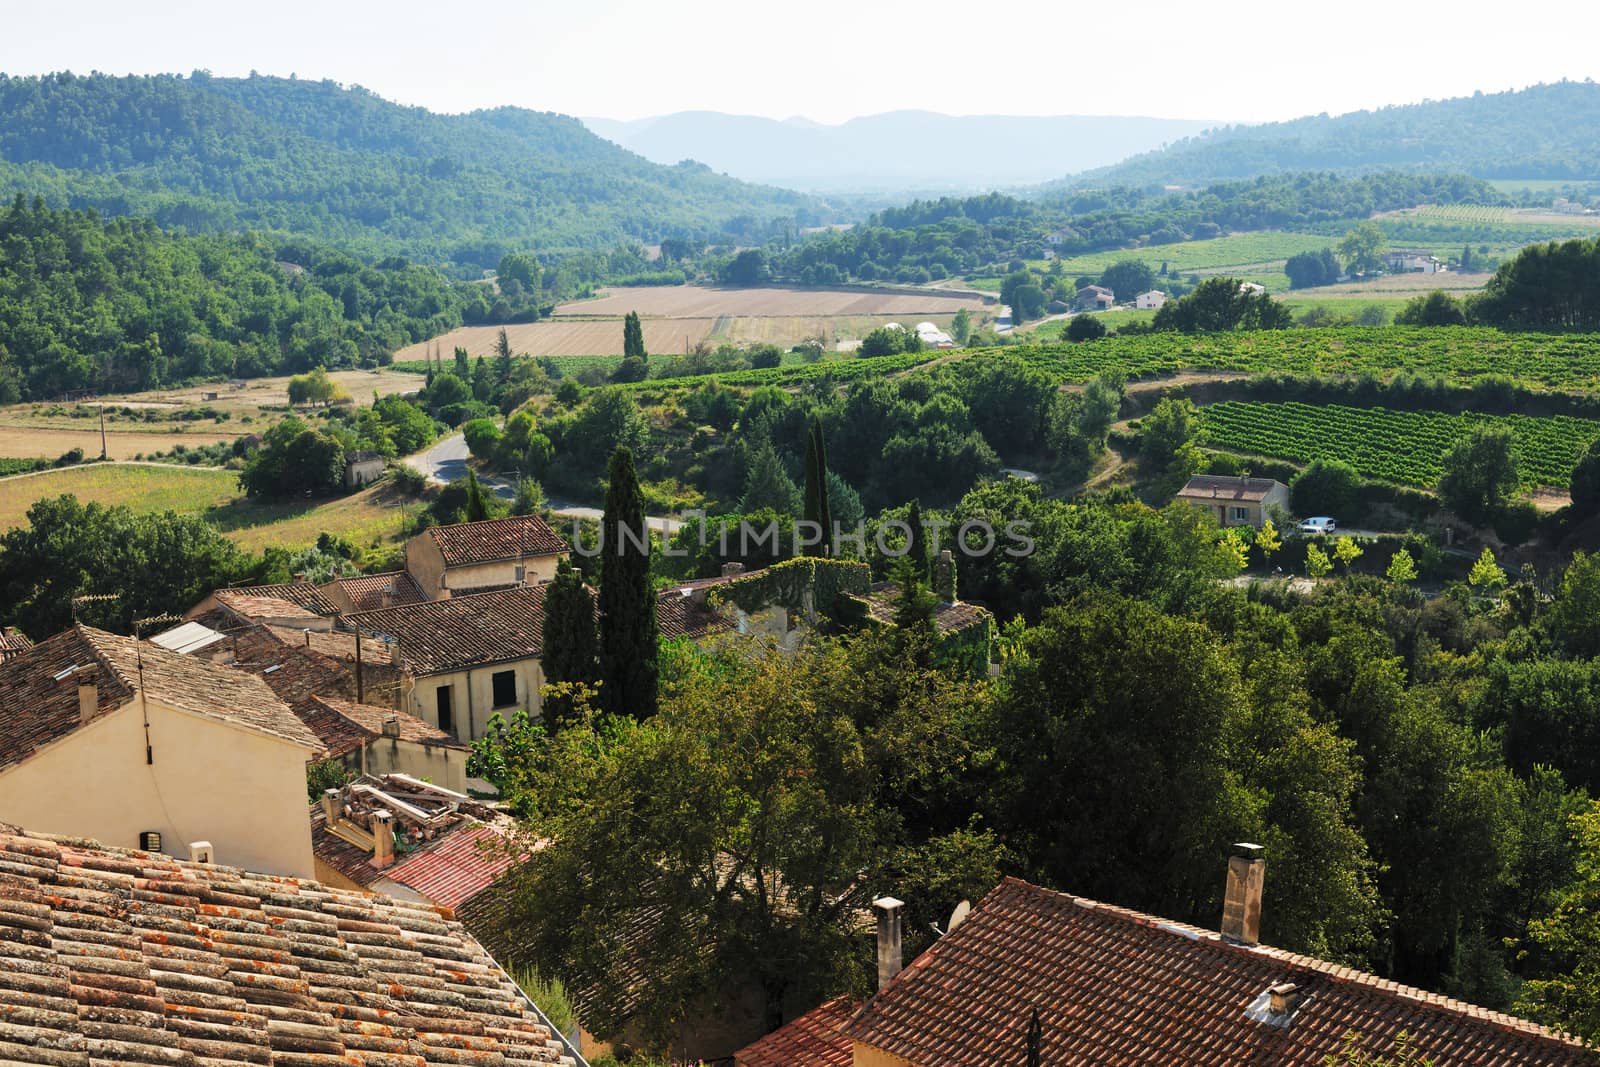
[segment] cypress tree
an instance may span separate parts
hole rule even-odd
[[[825,444],[819,418],[814,416],[807,443],[804,496],[804,520],[818,524],[822,532],[823,542],[818,555],[831,555],[831,542],[833,527],[828,487],[828,473]]]
[[[594,683],[598,677],[598,649],[594,597],[585,586],[581,574],[563,557],[546,593],[542,634],[542,666],[549,683]],[[572,712],[571,701],[553,694],[545,702],[542,709],[547,730],[553,735],[568,721]]]
[[[624,357],[638,357],[643,358],[647,356],[642,331],[642,327],[638,314],[631,311],[625,315],[624,328],[623,353]]]
[[[910,528],[910,536],[906,558],[918,581],[925,584],[931,582],[931,562],[924,528],[922,523],[919,500],[915,499],[911,502],[906,522]]]
[[[649,542],[643,502],[630,449],[619,446],[610,458],[605,506],[601,526],[603,542],[599,596],[600,667],[603,686],[600,696],[603,707],[615,714],[629,714],[640,719],[653,715],[657,707],[657,638],[656,599],[650,576]]]

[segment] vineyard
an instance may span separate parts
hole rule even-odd
[[[1099,274],[1115,263],[1127,260],[1139,260],[1157,269],[1165,262],[1171,270],[1178,273],[1214,273],[1231,269],[1280,262],[1300,252],[1314,252],[1337,242],[1325,236],[1273,231],[1257,231],[1204,240],[1094,253],[1062,259],[1062,269],[1069,274]]]
[[[1430,486],[1438,482],[1443,454],[1480,424],[1507,425],[1515,436],[1514,451],[1524,488],[1567,486],[1573,466],[1592,440],[1600,436],[1600,422],[1564,417],[1491,416],[1290,403],[1255,403],[1225,402],[1201,409],[1201,441],[1222,448],[1304,463],[1317,459],[1340,460],[1353,466],[1363,477],[1407,485]]]

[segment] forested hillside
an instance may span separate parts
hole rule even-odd
[[[51,209],[18,196],[9,208],[0,209],[0,403],[51,397],[66,391],[145,389],[197,376],[248,376],[381,362],[396,348],[453,328],[466,318],[481,321],[490,311],[487,287],[453,284],[435,269],[390,259],[370,267],[346,255],[292,240],[273,243],[261,236],[173,235],[142,219],[101,219],[93,212]]]
[[[200,231],[272,229],[317,237],[362,255],[402,254],[474,275],[514,249],[602,248],[626,237],[648,241],[667,236],[758,238],[781,221],[823,222],[817,203],[796,193],[745,184],[691,163],[665,168],[592,135],[577,119],[509,107],[452,117],[390,103],[363,89],[282,78],[76,76],[67,73],[38,77],[0,77],[0,191],[44,195],[52,206],[96,207],[104,213],[149,216],[164,226]]]
[[[1280,123],[1219,129],[1070,180],[1069,185],[1200,184],[1216,180],[1303,170],[1352,172],[1391,168],[1422,168],[1460,171],[1484,178],[1587,179],[1600,176],[1600,145],[1593,132],[1600,124],[1600,85],[1565,81],[1518,91],[1474,96],[1330,116],[1323,114]]]

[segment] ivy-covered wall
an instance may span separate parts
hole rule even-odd
[[[864,562],[811,557],[800,557],[779,563],[757,572],[714,587],[706,599],[713,608],[729,602],[749,615],[778,605],[796,613],[805,611],[805,593],[811,592],[813,609],[820,614],[833,615],[844,593],[864,594],[869,590],[871,579],[870,568]]]

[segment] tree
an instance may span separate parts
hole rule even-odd
[[[960,308],[953,318],[950,334],[953,340],[959,345],[965,346],[971,335],[971,312],[965,308]]]
[[[872,329],[863,339],[857,349],[857,355],[861,357],[874,357],[894,354],[904,351],[907,337],[907,330],[884,327]]]
[[[1414,297],[1394,316],[1395,325],[1430,326],[1458,326],[1467,324],[1465,308],[1462,302],[1444,292],[1437,290],[1426,295]]]
[[[1587,658],[1600,657],[1600,556],[1576,551],[1562,578],[1544,621],[1544,628],[1554,645],[1572,658]]]
[[[624,321],[623,346],[623,357],[637,357],[643,360],[647,355],[642,330],[641,322],[637,312],[631,311],[626,314]]]
[[[1177,330],[1185,333],[1288,328],[1294,321],[1287,307],[1264,292],[1255,292],[1237,278],[1213,277],[1203,280],[1192,292],[1177,300],[1168,300],[1157,312],[1151,324],[1155,330]]]
[[[336,400],[348,399],[348,394],[332,380],[325,368],[319,366],[304,375],[292,377],[287,386],[289,402],[293,405],[299,405],[320,403],[325,406]]]
[[[544,495],[542,486],[537,479],[527,474],[524,474],[517,479],[510,511],[512,515],[522,516],[535,514],[540,511],[544,504]]]
[[[537,258],[529,253],[507,253],[500,259],[496,275],[496,281],[504,291],[507,282],[514,282],[529,296],[537,297],[541,287],[542,268]]]
[[[747,249],[737,253],[722,272],[722,279],[728,284],[744,286],[760,285],[770,280],[770,269],[765,252],[760,249]]]
[[[274,425],[263,437],[263,447],[255,452],[239,475],[239,482],[249,496],[276,497],[335,491],[342,486],[346,462],[344,447],[338,440],[309,427],[299,419],[292,416]]]
[[[1307,544],[1305,551],[1305,563],[1307,575],[1315,580],[1325,577],[1331,569],[1332,564],[1327,554],[1317,544]]]
[[[1480,526],[1492,523],[1505,509],[1519,483],[1517,464],[1513,453],[1514,435],[1507,426],[1475,425],[1469,437],[1452,446],[1444,455],[1438,490],[1442,502],[1464,521]]]
[[[1130,302],[1136,296],[1154,288],[1156,280],[1154,273],[1147,263],[1134,259],[1126,259],[1114,263],[1103,272],[1099,282],[1102,287],[1112,290],[1122,302]]]
[[[1295,513],[1302,516],[1317,515],[1341,516],[1349,514],[1356,505],[1361,479],[1353,467],[1343,461],[1318,459],[1313,461],[1290,481],[1290,504]]]
[[[620,446],[611,457],[601,529],[602,548],[599,597],[600,662],[602,682],[601,699],[608,712],[643,719],[654,715],[657,708],[657,637],[656,600],[650,574],[650,537],[631,450]]]
[[[475,472],[469,470],[467,475],[465,515],[465,522],[479,522],[487,520],[491,517]]]
[[[556,574],[547,589],[544,605],[541,664],[548,684],[555,686],[564,683],[579,683],[592,687],[599,679],[599,645],[596,624],[594,596],[584,583],[581,575],[564,556],[558,563]],[[578,711],[570,689],[547,695],[541,707],[546,732],[554,736]]]
[[[1389,581],[1398,584],[1406,583],[1416,580],[1418,573],[1414,559],[1407,549],[1401,548],[1394,553],[1386,569],[1386,576]]]
[[[911,576],[917,581],[926,585],[932,581],[932,560],[927,541],[927,533],[922,517],[919,500],[914,498],[910,503],[907,514],[906,523],[909,531],[906,547],[905,557]]]
[[[496,375],[499,382],[504,383],[510,379],[513,367],[513,354],[506,330],[502,327],[498,333],[494,348],[496,360]]]
[[[1331,249],[1325,248],[1318,253],[1308,252],[1288,257],[1285,266],[1285,272],[1289,278],[1291,290],[1335,284],[1340,276],[1340,268]]]
[[[1347,577],[1353,563],[1363,554],[1363,550],[1353,537],[1346,534],[1337,538],[1334,543],[1334,556],[1343,566]]]
[[[1363,274],[1381,271],[1385,265],[1384,255],[1386,248],[1386,240],[1382,230],[1373,222],[1368,220],[1360,223],[1347,232],[1339,246],[1339,255],[1344,258],[1346,271],[1353,274]]]
[[[1079,342],[1093,340],[1106,336],[1107,330],[1102,320],[1092,315],[1084,314],[1078,314],[1071,317],[1068,323],[1065,334],[1068,341]]]
[[[818,555],[831,555],[831,541],[833,534],[833,520],[829,497],[830,487],[825,445],[820,418],[814,416],[808,436],[805,471],[804,500],[804,520],[816,524],[820,531],[823,541]]]
[[[1229,528],[1223,532],[1219,545],[1230,565],[1236,570],[1243,571],[1248,565],[1248,546],[1238,528]]]
[[[1480,555],[1469,572],[1468,581],[1469,585],[1490,595],[1504,585],[1506,580],[1505,574],[1497,562],[1490,547],[1485,544]]]
[[[1569,488],[1571,499],[1571,511],[1574,518],[1585,518],[1600,512],[1600,437],[1591,442],[1575,466],[1570,477]]]
[[[1261,552],[1264,565],[1270,566],[1272,554],[1282,548],[1283,541],[1272,519],[1269,517],[1264,519],[1262,526],[1257,532],[1254,541],[1255,547]]]
[[[1600,802],[1571,819],[1571,832],[1578,851],[1576,878],[1560,891],[1548,916],[1531,924],[1531,935],[1538,944],[1564,961],[1564,971],[1553,978],[1529,980],[1518,1010],[1541,1022],[1556,1026],[1592,1044],[1600,1041]]]
[[[1001,290],[1001,301],[1012,309],[1012,322],[1019,324],[1037,317],[1043,312],[1046,302],[1046,295],[1031,271],[1019,270],[1010,274],[1003,280]]]
[[[493,461],[499,455],[504,437],[501,429],[491,418],[470,419],[461,428],[465,442],[472,456],[482,461]]]
[[[751,455],[746,472],[743,495],[740,500],[740,511],[746,514],[767,510],[791,516],[799,510],[800,493],[784,468],[782,461],[770,441],[764,441]]]
[[[1497,326],[1540,331],[1594,331],[1600,328],[1600,302],[1595,299],[1596,279],[1600,272],[1600,241],[1589,239],[1531,245],[1521,250],[1511,262],[1502,265],[1471,304],[1473,315],[1480,321]]]

